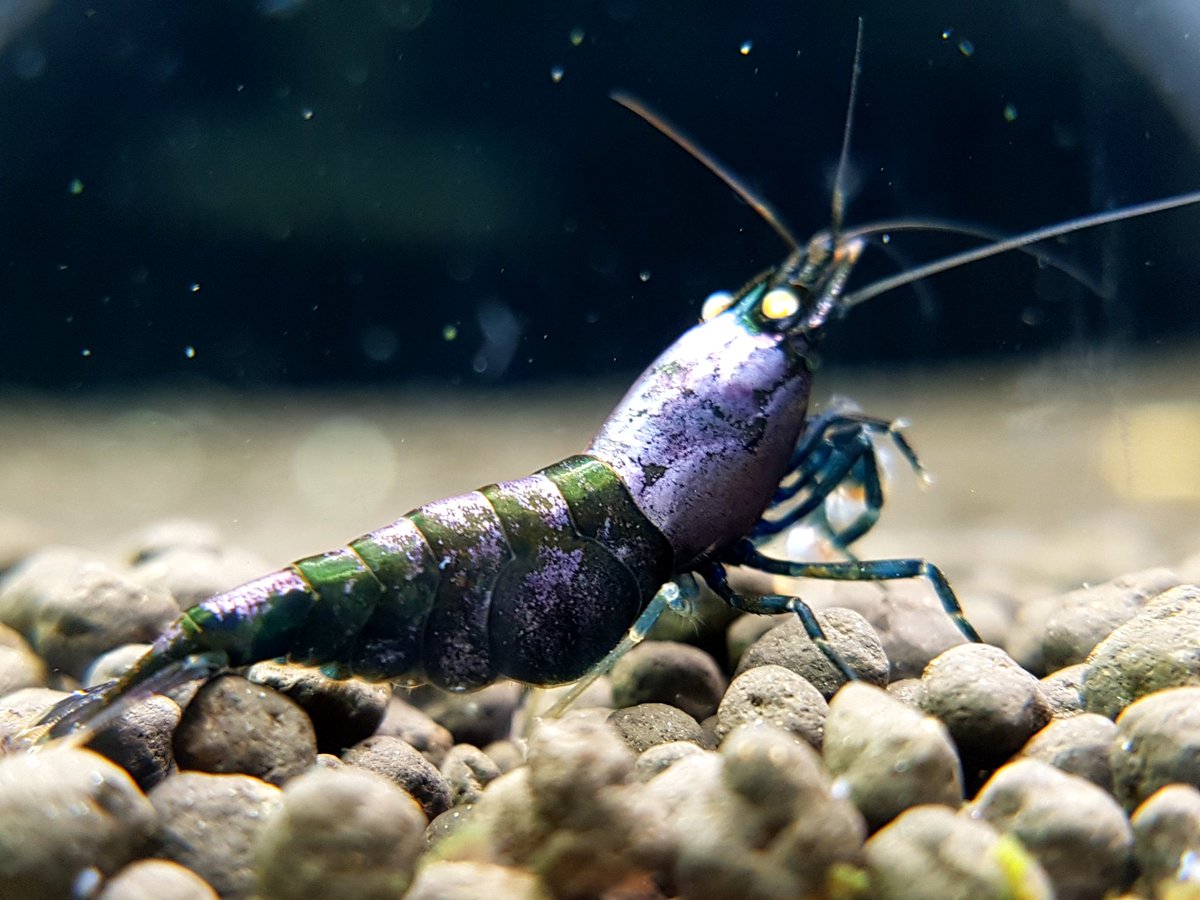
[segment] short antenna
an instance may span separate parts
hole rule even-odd
[[[851,135],[860,75],[864,24],[863,18],[859,16],[848,104],[845,120],[841,149],[833,187],[831,236],[833,245],[837,244],[843,227],[846,199],[846,176]]]
[[[609,94],[612,99],[644,120],[669,138],[718,177],[762,217],[793,250],[799,250],[800,244],[775,211],[736,176],[712,156],[701,149],[682,132],[636,99],[624,93],[615,91]]]

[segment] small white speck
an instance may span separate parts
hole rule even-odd
[[[314,115],[314,111],[310,107],[306,107],[301,110],[301,115],[304,120],[308,121],[312,119]]]
[[[81,351],[81,356],[85,358],[92,356],[92,351],[88,348],[83,348]]]
[[[550,73],[551,80],[555,83],[559,83],[564,79],[565,71],[562,66],[555,66],[551,68]]]
[[[753,48],[753,41],[748,39],[740,43],[739,52],[744,56],[748,56]]]
[[[184,347],[184,354],[187,359],[191,359],[195,358],[196,352],[194,347],[190,345]]]
[[[189,288],[191,292],[195,293],[200,291],[200,285],[197,281],[190,284]]]

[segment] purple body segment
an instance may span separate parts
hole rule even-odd
[[[690,330],[653,362],[602,427],[586,453],[604,460],[617,472],[648,519],[666,536],[676,553],[676,571],[687,571],[707,552],[729,545],[751,531],[787,470],[789,459],[804,423],[811,376],[803,357],[781,335],[750,332],[733,314],[723,314]]]
[[[406,517],[352,542],[350,546],[371,569],[382,586],[382,592],[373,614],[360,633],[350,659],[350,669],[353,674],[370,679],[394,678],[401,676],[421,677],[424,670],[424,639],[427,617],[433,605],[439,573],[433,554],[424,536],[412,521]]]
[[[423,653],[425,673],[436,684],[451,690],[470,690],[489,684],[496,676],[489,648],[488,613],[497,576],[509,553],[500,521],[487,499],[477,491],[422,506],[408,515],[425,536],[440,576],[433,604],[427,619]]]
[[[498,673],[528,683],[549,684],[578,679],[620,639],[650,596],[643,593],[629,565],[652,565],[653,559],[619,561],[605,545],[580,533],[565,495],[548,476],[539,474],[481,489],[502,520],[513,557],[502,569],[494,592],[489,617],[492,654]],[[596,503],[605,503],[604,491],[590,497]]]

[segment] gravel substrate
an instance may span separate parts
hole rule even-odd
[[[1136,573],[1082,590],[980,603],[991,644],[962,643],[916,584],[834,590],[818,613],[832,640],[860,677],[846,684],[791,620],[704,618],[689,642],[651,641],[632,651],[561,719],[538,719],[548,700],[504,683],[467,696],[382,687],[270,661],[134,704],[83,748],[63,742],[27,750],[21,731],[67,690],[113,676],[186,604],[237,579],[220,562],[231,556],[207,528],[150,532],[123,563],[60,547],[25,555],[0,580],[0,897],[453,898],[843,898],[1200,896],[1200,589],[1168,568]]]

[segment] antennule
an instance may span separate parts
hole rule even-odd
[[[844,219],[846,200],[845,182],[848,165],[848,156],[861,67],[861,60],[864,25],[863,17],[859,17],[849,96],[839,160],[835,176],[832,200],[831,237],[834,244],[839,242]]]
[[[647,122],[669,138],[717,176],[765,220],[795,252],[801,245],[771,206],[759,197],[735,175],[712,156],[701,149],[681,131],[635,98],[621,92],[615,91],[609,94],[612,99]]]
[[[1200,190],[1103,212],[1095,213],[1037,229],[984,246],[952,255],[878,281],[843,296],[841,306],[843,310],[851,308],[877,296],[916,281],[974,262],[1053,238],[1110,223],[1157,213],[1181,207],[1200,203]]]

